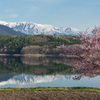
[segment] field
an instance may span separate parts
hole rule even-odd
[[[74,88],[76,87],[72,88],[71,87],[67,88],[55,88],[57,87],[53,88],[47,87],[46,88],[38,87],[36,88],[20,88],[14,89],[16,88],[12,89],[13,88],[0,89],[0,100],[99,100],[100,96],[100,89],[98,88],[92,88],[78,87]]]

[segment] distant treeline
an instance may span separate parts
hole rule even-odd
[[[36,48],[36,46],[40,48],[43,47],[41,48],[46,48],[47,51],[47,49],[56,48],[56,46],[63,45],[61,44],[67,45],[80,44],[80,42],[79,37],[75,36],[61,36],[45,35],[34,35],[20,36],[16,36],[4,35],[0,35],[0,53],[5,53],[12,54],[14,53],[19,54],[24,52],[21,52],[21,51],[23,47],[28,47],[29,45],[29,47],[33,46],[32,50],[33,49],[35,45]],[[41,52],[39,51],[41,54],[42,52],[41,50]],[[53,50],[49,51],[52,52],[52,51]],[[26,48],[25,50],[27,50]]]

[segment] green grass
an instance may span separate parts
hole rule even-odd
[[[34,88],[0,88],[0,92],[5,92],[9,91],[7,92],[14,91],[25,91],[23,92],[31,91],[29,92],[34,91],[82,91],[95,92],[99,92],[100,94],[100,88],[96,88],[86,87],[67,87],[69,88],[65,87],[38,87]]]

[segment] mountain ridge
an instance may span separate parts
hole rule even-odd
[[[25,36],[26,34],[16,31],[13,29],[9,27],[4,25],[0,25],[0,34],[7,35],[12,35],[21,36]]]
[[[51,25],[42,24],[38,24],[31,22],[10,22],[0,21],[0,24],[7,26],[14,29],[15,31],[19,31],[28,35],[40,34],[53,35],[69,35],[74,36],[72,35],[77,36],[79,32],[80,34],[81,32],[81,31],[77,29],[68,27],[67,28],[61,27],[55,27]]]

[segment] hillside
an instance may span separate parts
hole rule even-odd
[[[43,54],[56,54],[60,52],[58,51],[60,50],[56,49],[56,46],[62,45],[63,44],[68,45],[79,44],[80,42],[77,36],[59,36],[45,35],[36,35],[22,36],[18,36],[20,37],[16,36],[4,35],[0,35],[0,52],[3,53],[13,54],[17,53],[18,54],[22,53],[29,54],[27,53],[34,54],[38,54],[36,53]],[[75,39],[73,39],[73,37],[77,38]]]
[[[12,35],[21,36],[25,36],[26,34],[19,32],[16,31],[11,28],[8,27],[3,25],[0,25],[0,34],[7,35]]]

